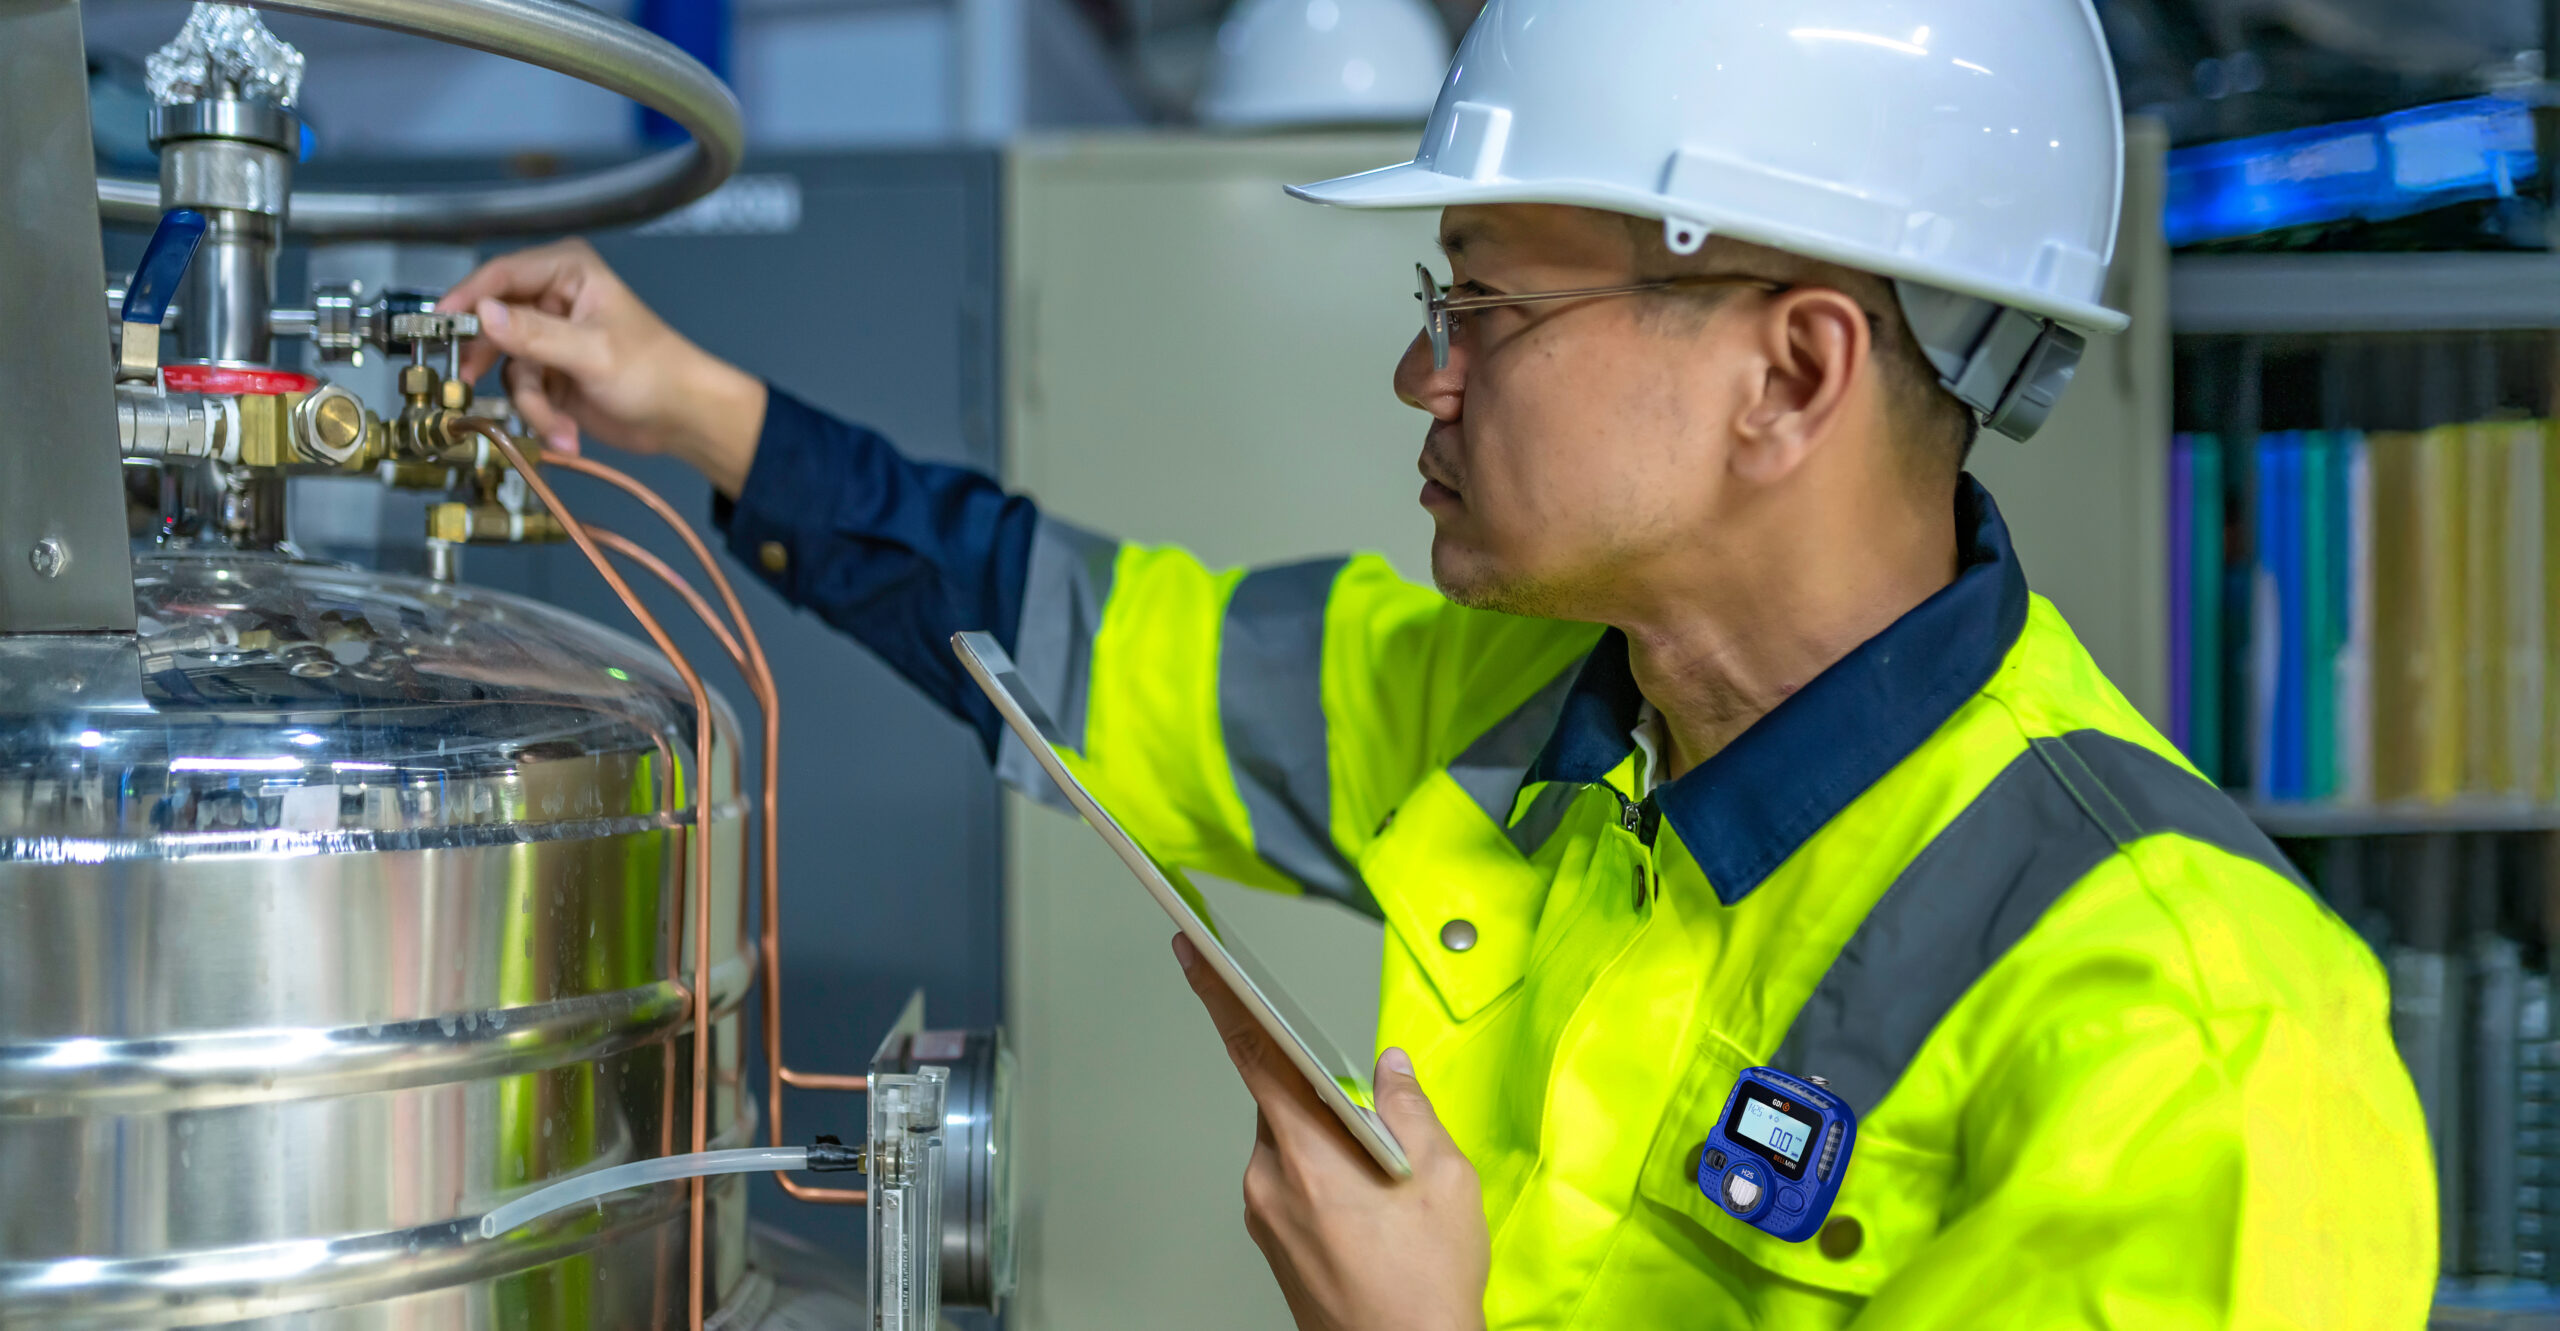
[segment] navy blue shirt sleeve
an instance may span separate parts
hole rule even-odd
[[[780,594],[863,643],[944,708],[974,727],[992,759],[1002,721],[960,665],[948,642],[957,631],[990,630],[1009,652],[1015,650],[1038,510],[1029,499],[1006,492],[994,478],[965,468],[912,461],[876,432],[835,419],[771,386],[755,461],[736,501],[715,495],[714,518],[735,557]]]

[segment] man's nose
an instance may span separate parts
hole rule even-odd
[[[1447,367],[1435,367],[1428,333],[1417,333],[1397,364],[1393,380],[1396,396],[1406,405],[1425,411],[1442,420],[1454,419],[1458,416],[1464,388],[1465,352],[1462,346],[1453,345]]]

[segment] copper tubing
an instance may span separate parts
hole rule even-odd
[[[631,540],[606,529],[589,526],[586,530],[600,545],[642,566],[672,589],[719,639],[768,717],[776,690],[768,674],[760,675],[699,591],[663,561]],[[819,1203],[862,1204],[867,1201],[867,1190],[806,1186],[777,1171],[776,1177],[796,1199]],[[868,1076],[804,1073],[782,1068],[781,1080],[788,1085],[821,1090],[868,1091]],[[778,1086],[772,1092],[778,1117],[780,1091]],[[768,768],[764,779],[770,784],[776,774]],[[778,1139],[781,1132],[777,1124],[773,1135]],[[773,978],[767,976],[769,995]],[[769,1056],[769,1065],[779,1064]],[[772,752],[770,735],[767,751]]]
[[[604,548],[642,567],[675,592],[695,613],[719,642],[741,674],[747,678],[751,691],[761,694],[756,679],[738,642],[696,589],[654,554],[630,539],[608,529],[589,525],[586,531]]]
[[[868,1091],[867,1076],[802,1072],[785,1066],[782,1055],[782,1016],[780,999],[778,869],[779,698],[767,658],[734,588],[695,531],[661,496],[623,472],[580,455],[546,455],[547,464],[608,482],[639,500],[679,536],[703,568],[728,611],[746,655],[740,667],[758,701],[764,723],[761,784],[762,844],[760,958],[764,966],[763,1033],[768,1074],[769,1141],[783,1145],[784,1087],[834,1091]],[[787,1194],[804,1202],[860,1205],[867,1200],[867,1190],[813,1187],[778,1172],[774,1177]],[[707,623],[714,623],[697,594],[687,599]]]
[[[712,872],[708,770],[713,749],[713,716],[709,695],[700,678],[586,529],[579,523],[502,428],[492,422],[465,417],[456,424],[485,438],[523,479],[598,571],[684,682],[696,710],[693,825],[688,833],[695,855],[695,953],[690,1000],[692,1022],[691,1149],[697,1153],[707,1150],[709,1013],[710,891]],[[705,1180],[696,1177],[689,1184],[688,1323],[692,1331],[703,1331],[704,1317]]]

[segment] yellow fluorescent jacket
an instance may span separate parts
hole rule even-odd
[[[1386,921],[1380,1044],[1407,1048],[1444,1121],[1481,1173],[1492,1244],[1491,1327],[2421,1327],[2436,1275],[2436,1187],[2418,1102],[2389,1039],[2386,982],[2376,959],[2102,676],[2051,604],[2029,594],[1995,506],[1969,479],[1959,499],[1962,576],[1762,719],[1723,754],[1640,800],[1631,735],[1640,705],[1617,634],[1458,609],[1369,556],[1251,572],[1210,570],[1180,550],[1117,545],[1043,519],[1015,656],[1075,747],[1069,761],[1162,860],[1270,889],[1322,895]],[[1817,1240],[1784,1244],[1726,1215],[1694,1185],[1692,1161],[1741,1069],[1764,1063],[1829,1079],[1860,1113],[1861,1132],[1831,1220]],[[999,770],[1028,792],[1048,785],[1009,738]]]

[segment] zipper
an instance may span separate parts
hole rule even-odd
[[[1639,848],[1632,861],[1632,908],[1642,914],[1652,895],[1651,868],[1652,838],[1648,833],[1650,825],[1658,825],[1650,807],[1650,801],[1636,802],[1613,790],[1621,806],[1618,823],[1621,829],[1636,839]]]

